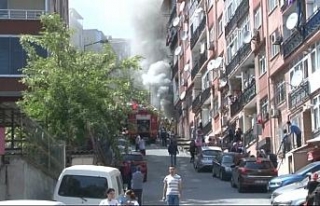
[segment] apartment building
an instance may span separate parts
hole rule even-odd
[[[177,121],[178,135],[188,138],[194,138],[199,134],[211,137],[224,146],[230,145],[229,132],[241,128],[243,132],[243,143],[249,151],[254,154],[259,149],[270,150],[277,154],[281,142],[283,129],[288,127],[285,123],[289,120],[300,127],[303,133],[303,144],[301,148],[291,150],[281,162],[283,170],[292,171],[306,164],[311,149],[305,145],[311,141],[316,142],[320,132],[319,96],[320,84],[315,80],[319,75],[320,62],[319,45],[320,35],[318,31],[320,26],[319,1],[269,0],[265,1],[261,0],[184,0],[171,1],[167,0],[164,4],[166,9],[171,12],[168,22],[167,44],[173,54],[172,72],[173,76],[174,103],[179,115]],[[294,19],[295,15],[303,17]]]
[[[72,45],[76,48],[81,51],[83,51],[84,47],[84,41],[83,22],[83,18],[76,9],[72,8],[70,8],[69,11],[69,27],[72,32],[72,35],[70,40]]]

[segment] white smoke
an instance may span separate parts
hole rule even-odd
[[[135,0],[132,9],[132,18],[134,27],[135,35],[131,45],[133,54],[137,55],[141,55],[144,59],[141,64],[143,71],[140,73],[136,74],[137,81],[142,83],[151,93],[151,102],[155,107],[163,109],[167,116],[173,116],[174,112],[172,102],[172,90],[170,90],[171,84],[171,67],[168,60],[169,55],[169,51],[166,46],[166,30],[165,25],[167,20],[161,11],[161,4],[163,0]]]

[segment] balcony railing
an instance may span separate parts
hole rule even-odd
[[[206,135],[212,130],[212,125],[211,121],[208,121],[205,125],[202,130],[203,134]]]
[[[201,94],[201,104],[202,104],[210,97],[211,93],[211,87],[210,86],[204,90],[203,91]]]
[[[178,61],[177,61],[172,68],[172,78],[174,78],[174,77],[178,71]]]
[[[299,105],[308,97],[310,89],[309,85],[309,81],[305,81],[303,84],[289,94],[289,108],[291,109]]]
[[[191,74],[191,79],[193,80],[200,70],[203,65],[207,60],[207,54],[206,52],[202,54],[201,53],[199,60],[195,62],[195,64],[192,69]]]
[[[189,10],[189,17],[191,17],[195,11],[199,3],[199,0],[195,0],[195,2],[194,0]]]
[[[200,36],[206,25],[206,18],[204,17],[201,21],[201,23],[199,25],[194,31],[191,35],[191,38],[190,43],[191,49],[194,47],[198,40]]]
[[[200,109],[201,105],[201,93],[199,93],[196,98],[192,101],[192,111],[195,112]]]
[[[251,49],[251,44],[244,44],[237,52],[235,56],[233,57],[231,61],[226,67],[226,75],[228,75],[234,71],[237,67],[239,65],[246,60],[246,57],[250,54],[252,50]]]
[[[43,10],[27,10],[9,9],[0,9],[0,19],[20,20],[39,20],[41,15],[45,14],[45,11]]]
[[[256,138],[253,133],[253,128],[252,128],[248,130],[244,133],[243,138],[243,143],[247,148],[250,144],[250,143],[254,142],[256,139]]]
[[[231,19],[227,24],[225,28],[225,32],[227,36],[231,30],[235,27],[236,27],[239,22],[241,21],[244,16],[248,14],[249,10],[249,0],[242,0],[242,1],[235,11],[234,15]]]
[[[283,53],[285,59],[289,56],[300,46],[316,32],[320,29],[320,8],[306,21],[305,25],[301,26],[299,30],[300,31],[295,31],[283,44]]]
[[[231,115],[232,117],[242,110],[244,106],[250,102],[256,95],[256,86],[255,82],[252,82],[243,92],[243,93],[239,95],[237,99],[232,103],[230,107]]]

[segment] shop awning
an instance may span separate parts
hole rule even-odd
[[[317,137],[309,140],[308,139],[307,143],[320,143],[320,136]]]

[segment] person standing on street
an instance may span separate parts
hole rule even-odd
[[[141,139],[140,135],[138,135],[135,140],[135,150],[136,152],[139,151],[139,143]]]
[[[178,206],[181,198],[182,190],[182,180],[180,175],[176,174],[176,172],[175,167],[171,166],[170,168],[169,166],[169,175],[168,175],[164,178],[163,197],[163,201],[166,201],[168,206]]]
[[[145,142],[144,138],[142,137],[141,136],[139,143],[139,148],[142,155],[145,156],[146,155]]]
[[[195,156],[196,148],[195,140],[191,140],[189,148],[190,156],[191,154],[190,163],[191,163],[195,162],[194,161]]]
[[[297,148],[301,147],[301,137],[302,139],[301,134],[302,134],[300,128],[297,126],[293,124],[289,121],[288,120],[287,124],[290,129],[290,133],[289,135],[295,134],[296,138],[296,144]]]
[[[170,155],[171,162],[171,166],[176,166],[176,155],[179,154],[177,143],[173,138],[170,142],[169,146],[168,147],[168,151]]]
[[[135,171],[132,175],[131,186],[131,188],[136,196],[137,196],[139,205],[142,205],[142,201],[143,185],[144,176],[141,171],[140,167],[138,166],[136,169],[136,173]]]
[[[107,188],[106,194],[107,198],[102,200],[99,205],[100,206],[116,206],[120,205],[118,201],[116,200],[115,195],[115,189],[111,188],[109,188],[108,190]]]

